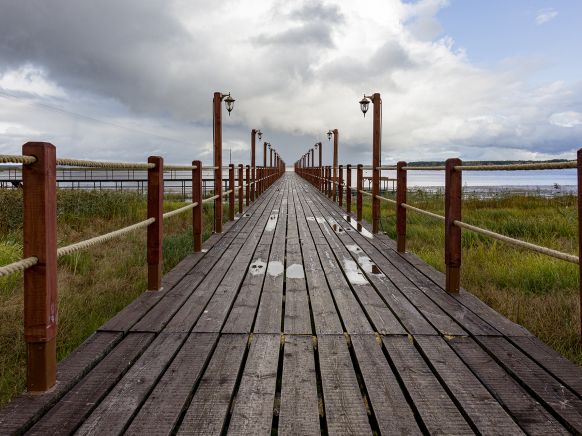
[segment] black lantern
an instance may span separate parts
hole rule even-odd
[[[259,141],[262,139],[262,133],[260,129],[257,131],[257,133]]]
[[[232,111],[234,107],[235,98],[234,100],[229,93],[225,99],[225,105],[230,117],[231,110]]]
[[[327,133],[328,141],[330,141],[333,133],[330,129]]]
[[[370,101],[364,96],[363,99],[359,102],[362,113],[363,112],[365,118],[366,113],[368,110]]]

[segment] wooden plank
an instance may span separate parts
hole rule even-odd
[[[318,354],[324,400],[326,421],[329,434],[344,434],[363,435],[372,433],[366,410],[365,404],[351,360],[345,337],[341,335],[325,335],[318,338]]]
[[[234,435],[271,435],[273,410],[277,377],[277,372],[281,339],[279,335],[272,334],[268,335],[253,335],[250,349],[234,404],[228,432]]]
[[[403,434],[412,435],[418,435],[422,433],[399,385],[398,381],[382,351],[381,339],[371,335],[353,335],[351,339],[360,370],[362,374],[368,396],[381,433],[386,435],[390,434],[399,435]]]
[[[456,352],[500,403],[508,410],[526,432],[533,435],[561,435],[570,434],[542,405],[528,394],[525,389],[489,356],[472,338],[458,337],[450,340],[449,344]]]
[[[308,336],[286,336],[285,338],[282,376],[278,434],[283,435],[320,435],[320,430],[316,373],[313,349],[312,338]]]
[[[278,211],[279,216],[274,233],[273,239],[269,240],[262,237],[260,244],[267,242],[272,245],[261,295],[254,328],[254,332],[259,333],[280,333],[283,314],[283,298],[285,255],[285,245],[287,225],[287,218],[286,214],[288,205],[288,197],[284,196]]]
[[[220,306],[224,306],[226,302],[220,301],[234,298],[232,294],[238,290],[238,284],[242,281],[249,260],[242,255],[242,263],[236,263],[237,256],[244,250],[254,249],[255,240],[249,233],[246,237],[248,245],[239,245],[235,242],[229,247],[223,256],[206,276],[202,282],[190,296],[165,327],[165,331],[172,332],[188,332],[195,324],[216,291],[220,289],[221,293],[217,299]],[[209,316],[217,315],[216,319],[206,318],[208,325],[215,324],[212,326],[203,325],[196,331],[219,331],[227,314],[218,307],[213,306],[213,313]],[[255,214],[256,216],[249,220],[249,225],[258,230],[266,220],[261,219],[261,215]],[[273,197],[271,202],[276,202],[277,198]],[[225,285],[220,288],[221,284]]]
[[[293,199],[296,205],[297,219],[299,236],[302,250],[306,279],[309,295],[311,308],[316,334],[341,334],[343,330],[332,296],[331,291],[327,283],[317,251],[307,223],[304,211],[298,197],[298,193],[294,184]]]
[[[435,330],[419,312],[420,308],[438,326],[443,334],[465,334],[463,330],[407,279],[382,256],[363,236],[356,232],[348,232],[335,218],[335,214],[330,210],[330,205],[314,201],[312,208],[313,213],[322,216],[327,215],[324,219],[330,245],[334,251],[345,257],[351,257],[357,263],[365,277],[384,300],[384,305],[390,308],[404,325],[410,333],[425,334],[436,334]],[[406,296],[419,305],[418,309],[408,300]],[[376,304],[380,304],[376,297],[372,301]],[[386,333],[398,334],[403,332],[394,331]]]
[[[235,234],[237,233],[233,231],[239,227],[235,224],[228,233],[223,234],[212,250],[208,252],[200,262],[170,291],[165,294],[165,298],[144,316],[132,329],[132,331],[161,331],[172,317],[184,304],[187,299],[202,282],[206,278],[208,271],[212,270],[229,249],[240,248],[240,245],[232,245]],[[264,196],[263,200],[252,216],[260,214],[263,209],[267,207],[273,196]],[[247,220],[242,225],[241,233],[248,226],[252,226],[255,221]],[[240,219],[237,223],[241,223]]]
[[[271,245],[259,245],[252,259],[249,269],[226,322],[222,330],[223,333],[250,333],[253,325],[265,276]]]
[[[172,433],[186,404],[196,385],[218,339],[218,333],[191,333],[169,367],[155,387],[125,433],[129,435],[164,434],[168,435]]]
[[[29,434],[45,435],[50,434],[65,434],[74,432],[78,427],[107,393],[139,357],[143,350],[149,345],[154,335],[150,333],[132,333],[125,338],[82,379],[30,429]]]
[[[64,395],[108,353],[122,338],[122,333],[106,332],[96,332],[87,339],[57,366],[57,384],[53,389],[42,395],[32,395],[24,393],[17,397],[4,407],[0,409],[0,434],[12,434],[26,431],[33,424],[53,405]]]
[[[460,359],[442,338],[420,336],[415,338],[426,358],[459,404],[481,434],[524,434],[515,422]]]
[[[201,380],[177,432],[180,435],[216,435],[221,434],[225,423],[231,400],[246,349],[248,335],[222,335],[208,367],[204,373]]]
[[[536,363],[530,359],[504,338],[492,337],[478,337],[477,339],[504,367],[510,373],[532,392],[541,403],[552,410],[554,415],[560,417],[561,421],[569,430],[582,433],[582,401],[576,394],[560,383]]]
[[[242,282],[248,270],[259,240],[262,234],[262,230],[266,224],[268,217],[266,214],[259,218],[254,229],[248,237],[233,263],[231,264],[227,273],[204,309],[194,328],[194,331],[201,332],[219,332],[222,328],[227,316],[231,309]],[[274,204],[278,204],[278,199]]]
[[[579,396],[582,396],[582,368],[565,358],[534,336],[528,337],[512,337],[510,340],[545,369],[567,386]]]
[[[473,431],[435,376],[422,357],[417,351],[409,338],[400,336],[385,336],[383,341],[389,356],[393,362],[396,369],[407,390],[424,425],[430,434],[458,434],[474,435]]]
[[[171,334],[161,333],[154,340],[137,361],[84,421],[76,433],[80,435],[121,434],[128,425],[131,418],[139,408],[186,338],[186,334]]]
[[[295,239],[293,244],[288,240],[286,247],[285,303],[284,330],[285,334],[312,334],[309,299],[305,277],[305,273],[299,240]],[[289,215],[289,220],[291,220],[291,215]]]

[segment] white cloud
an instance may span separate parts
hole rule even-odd
[[[546,8],[538,10],[536,17],[536,21],[535,19],[537,25],[541,25],[546,23],[552,20],[558,16],[558,11],[552,8]]]
[[[550,116],[549,120],[550,124],[557,126],[566,128],[570,128],[575,127],[582,124],[582,113],[571,111],[566,112],[555,113]]]

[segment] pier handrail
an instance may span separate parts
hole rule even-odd
[[[353,192],[357,194],[356,219],[362,221],[363,196],[370,197],[374,201],[394,204],[396,212],[396,239],[397,251],[402,253],[406,252],[406,212],[410,211],[444,223],[445,239],[446,292],[457,293],[460,289],[460,268],[462,259],[461,244],[461,230],[468,231],[520,248],[579,265],[579,274],[582,278],[582,267],[579,256],[549,248],[511,237],[461,221],[462,197],[462,172],[467,171],[521,171],[567,169],[577,168],[578,172],[578,206],[579,252],[582,252],[582,149],[579,149],[577,160],[558,162],[534,162],[510,164],[478,164],[464,165],[460,159],[448,159],[445,165],[419,166],[409,166],[404,162],[398,162],[397,165],[374,166],[357,165],[357,183],[355,187],[351,183],[353,165],[347,165],[347,182],[345,186],[347,212],[351,213]],[[406,203],[407,185],[407,175],[408,171],[443,171],[445,175],[445,215],[440,215]],[[296,163],[295,171],[331,198],[331,185],[343,185],[343,166],[340,166],[339,181],[334,180],[329,166],[315,167],[306,167]],[[396,180],[397,184],[395,200],[363,189],[364,170],[372,170],[372,184],[377,187],[383,170],[396,171]],[[378,223],[380,219],[380,205],[372,208],[372,223]],[[582,341],[582,320],[579,333]],[[579,294],[582,302],[582,283]],[[341,206],[343,200],[341,193],[339,200]],[[377,226],[373,226],[373,232],[377,232]]]
[[[202,243],[203,217],[202,205],[214,202],[215,231],[222,232],[222,207],[223,197],[228,197],[229,206],[229,220],[235,220],[235,196],[238,195],[238,212],[242,214],[246,187],[246,206],[251,202],[249,187],[256,185],[252,201],[260,195],[284,173],[284,163],[280,162],[276,167],[257,167],[251,172],[247,164],[246,179],[243,174],[243,165],[239,164],[238,186],[235,186],[235,169],[233,164],[226,166],[203,166],[200,161],[193,161],[191,165],[164,165],[163,158],[158,156],[150,156],[147,163],[119,162],[58,158],[53,144],[41,142],[29,142],[23,146],[23,155],[0,155],[0,163],[20,164],[22,169],[23,211],[23,259],[0,267],[0,277],[24,272],[24,333],[28,348],[27,389],[31,392],[44,392],[54,385],[56,378],[56,335],[58,314],[57,293],[57,258],[68,255],[123,236],[141,229],[147,229],[148,290],[155,291],[161,290],[163,257],[162,248],[164,234],[163,221],[192,210],[193,252],[200,252]],[[56,168],[64,166],[83,168],[147,170],[147,218],[125,227],[62,247],[57,247],[56,229],[57,225],[56,200],[57,185]],[[163,213],[164,185],[163,171],[192,171],[192,203],[168,212]],[[203,198],[202,174],[203,170],[214,170],[215,196]],[[228,168],[228,190],[222,191],[221,168]]]

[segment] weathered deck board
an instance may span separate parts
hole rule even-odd
[[[22,395],[0,411],[0,434],[24,433],[136,434],[305,434],[491,434],[564,434],[582,432],[582,369],[558,355],[524,329],[510,321],[467,292],[451,296],[444,291],[441,274],[410,253],[399,254],[387,236],[370,234],[366,223],[358,223],[302,179],[289,173],[266,191],[247,211],[204,244],[205,252],[190,255],[164,277],[164,291],[147,292],[130,304],[59,365],[58,383],[53,391],[39,396]]]

